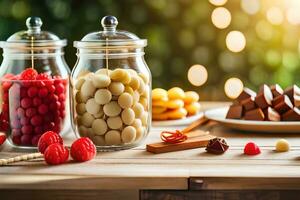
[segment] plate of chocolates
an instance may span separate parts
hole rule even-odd
[[[300,132],[300,88],[296,85],[289,86],[284,90],[277,84],[269,86],[265,84],[262,85],[257,93],[250,89],[245,87],[239,96],[235,100],[231,106],[227,107],[217,108],[205,112],[206,117],[212,120],[219,122],[224,125],[231,128],[247,131],[268,132]]]

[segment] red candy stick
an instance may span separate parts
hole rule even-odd
[[[261,153],[260,149],[254,142],[250,142],[246,144],[244,148],[244,154],[249,155],[257,155]]]

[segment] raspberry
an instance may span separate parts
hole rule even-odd
[[[20,78],[22,80],[35,80],[38,74],[37,71],[31,68],[25,70],[21,73]]]
[[[47,164],[52,165],[56,165],[64,163],[68,160],[69,154],[69,150],[61,144],[57,143],[53,144],[51,144],[51,145],[47,147],[44,153],[44,158]]]
[[[96,148],[92,141],[88,138],[87,137],[83,137],[78,139],[71,145],[71,155],[74,160],[80,162],[82,162],[90,160],[94,158],[96,154]]]
[[[48,131],[44,133],[40,138],[38,142],[38,148],[39,152],[44,153],[47,147],[52,144],[57,143],[58,143],[62,145],[63,143],[63,141],[61,137],[56,133],[52,131]]]
[[[5,133],[1,132],[0,133],[0,145],[1,145],[5,142],[6,138],[6,137]]]
[[[251,142],[250,142],[246,144],[244,148],[244,154],[249,155],[256,155],[261,153],[260,149],[255,143]]]

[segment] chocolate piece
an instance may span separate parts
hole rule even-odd
[[[282,100],[283,102],[285,97],[283,97],[287,95],[280,95],[275,98],[273,98],[272,103],[272,107],[273,107],[282,102]]]
[[[240,105],[231,105],[227,113],[226,118],[229,119],[241,119],[243,112],[243,107]]]
[[[290,98],[291,102],[295,103],[294,102],[294,96],[300,96],[300,89],[297,85],[293,85],[289,87],[284,90],[284,94],[285,94]]]
[[[284,91],[283,90],[280,85],[276,84],[271,86],[270,87],[271,91],[273,95],[273,99],[274,98],[283,94]]]
[[[300,107],[300,95],[296,95],[295,97],[294,95],[294,106],[298,108]]]
[[[281,116],[280,115],[277,111],[270,107],[269,107],[262,112],[264,112],[265,120],[266,121],[280,121]]]
[[[293,104],[292,103],[287,95],[282,95],[282,97],[280,96],[276,97],[280,99],[274,101],[274,105],[276,106],[272,107],[280,114],[282,114],[293,108]]]
[[[242,105],[245,111],[251,110],[256,108],[255,99],[255,97],[251,97],[249,98],[248,98],[244,100],[241,101],[241,105]]]
[[[237,101],[241,102],[242,101],[253,96],[254,98],[256,95],[256,93],[252,90],[248,88],[244,87],[244,88],[240,95],[237,97]]]
[[[227,143],[224,138],[217,138],[219,137],[212,139],[208,142],[206,149],[207,152],[215,154],[221,154],[225,152],[229,147]]]
[[[255,102],[258,107],[262,109],[264,109],[271,105],[272,105],[273,96],[271,91],[269,87],[267,85],[263,85],[258,94],[255,98]]]
[[[285,121],[300,121],[300,110],[298,108],[294,107],[294,108],[288,111],[282,115],[282,120]]]
[[[263,121],[265,117],[264,118],[264,114],[262,110],[263,109],[258,108],[250,111],[247,111],[244,116],[245,121],[246,120],[250,120]]]

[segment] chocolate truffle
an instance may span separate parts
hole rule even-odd
[[[263,85],[260,90],[260,91],[255,98],[255,102],[258,107],[262,109],[264,109],[271,105],[272,105],[273,96],[271,91],[269,87],[267,85]]]
[[[218,138],[211,139],[207,145],[206,150],[209,153],[217,154],[221,154],[225,152],[229,147],[227,143],[224,138],[220,138],[216,137]]]
[[[284,91],[283,90],[280,85],[276,84],[275,85],[271,85],[270,88],[273,95],[273,98],[278,97],[276,96],[282,95]]]
[[[294,96],[300,96],[300,89],[297,85],[293,85],[289,87],[284,90],[284,94],[285,94],[290,98],[291,102],[294,102]]]
[[[244,100],[253,96],[254,98],[256,95],[256,93],[252,90],[248,88],[244,87],[244,88],[240,95],[237,97],[237,101],[240,102],[243,100]]]
[[[252,110],[256,108],[255,99],[255,97],[251,96],[253,97],[250,97],[246,99],[241,101],[241,105],[242,105],[245,111]]]
[[[262,112],[264,112],[265,120],[266,121],[280,121],[281,116],[280,115],[277,111],[270,107],[269,107]]]
[[[282,120],[285,121],[300,121],[300,110],[298,108],[294,107],[294,108],[288,111],[282,115]]]
[[[274,109],[280,114],[282,114],[293,108],[293,105],[290,100],[288,96],[287,95],[283,95],[283,99],[282,100],[281,96],[279,96],[281,100],[282,101],[276,102],[274,102],[278,104],[275,104]]]

